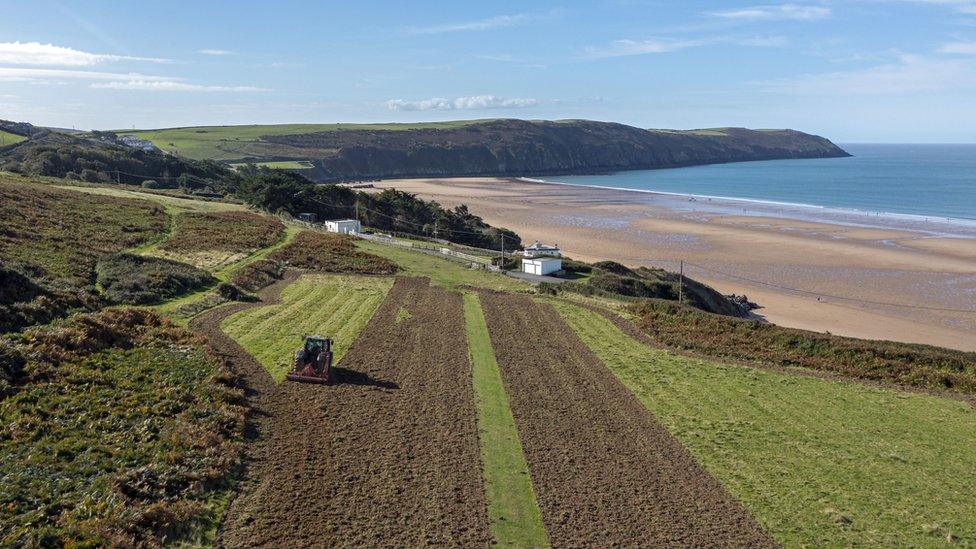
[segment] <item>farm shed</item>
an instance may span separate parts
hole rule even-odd
[[[314,223],[317,221],[317,217],[315,213],[303,212],[298,214],[298,219],[305,222]]]
[[[561,262],[561,258],[555,257],[538,257],[536,258],[526,258],[522,260],[522,271],[529,274],[542,275],[546,275],[562,270]]]
[[[538,241],[535,241],[530,245],[524,248],[523,255],[528,258],[542,256],[553,257],[560,257],[561,253],[557,245],[551,245],[543,244]]]
[[[342,234],[358,234],[362,231],[359,220],[345,219],[343,220],[330,220],[324,221],[325,228],[330,232]]]

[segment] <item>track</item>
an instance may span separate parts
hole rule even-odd
[[[237,305],[216,311],[194,321],[190,326],[208,336],[216,348],[222,349],[235,371],[247,380],[252,411],[247,467],[237,495],[228,510],[217,541],[223,546],[303,547],[308,546],[414,546],[435,544],[485,546],[490,542],[483,491],[473,396],[460,295],[429,286],[426,279],[398,278],[383,304],[336,369],[339,384],[328,387],[290,383],[275,385],[258,363],[219,330],[219,320],[248,305]],[[288,279],[268,288],[261,298],[275,301]],[[396,323],[399,309],[406,308],[411,316]]]
[[[482,292],[482,302],[493,345],[527,459],[545,527],[553,546],[624,546],[771,547],[777,545],[720,483],[699,466],[690,453],[657,421],[578,338],[552,307],[518,295]]]

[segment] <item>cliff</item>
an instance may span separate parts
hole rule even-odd
[[[425,176],[456,176],[495,175],[500,176],[598,173],[625,170],[667,168],[696,165],[758,160],[838,157],[850,155],[825,138],[792,130],[753,130],[738,128],[681,131],[673,130],[647,130],[621,124],[579,120],[557,121],[491,120],[449,127],[419,127],[411,129],[350,129],[261,136],[263,143],[276,145],[290,157],[312,160],[315,169],[304,173],[319,181],[348,180]]]

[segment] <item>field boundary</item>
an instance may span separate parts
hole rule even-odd
[[[464,291],[463,297],[467,339],[472,368],[472,378],[478,415],[478,426],[490,531],[496,543],[502,546],[543,548],[549,545],[534,492],[527,464],[493,349],[478,294]]]
[[[821,379],[827,381],[854,383],[868,387],[943,398],[963,402],[976,409],[976,395],[969,395],[961,393],[916,387],[894,383],[846,376],[835,372],[801,367],[786,367],[772,364],[704,354],[677,348],[662,343],[640,329],[620,313],[596,304],[557,297],[537,296],[535,300],[542,303],[560,303],[582,307],[602,316],[625,334],[638,342],[653,348],[663,350],[675,355],[687,358],[791,375]]]

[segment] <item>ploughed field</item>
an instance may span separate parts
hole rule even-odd
[[[337,384],[327,387],[289,383],[277,384],[240,348],[239,352],[258,412],[252,415],[257,436],[248,454],[248,466],[237,498],[232,502],[220,534],[226,546],[412,546],[425,545],[484,546],[490,542],[483,492],[470,365],[467,358],[461,296],[430,285],[426,279],[398,278],[358,339],[337,365]],[[225,314],[220,309],[196,320],[194,326],[219,339],[221,348],[233,347],[233,341],[219,333],[219,317]]]
[[[776,545],[742,507],[694,459],[582,343],[550,307],[523,296],[483,292],[482,303],[495,352],[530,469],[547,533],[555,546],[623,545],[648,547],[670,545],[719,547],[724,546],[770,547]]]

